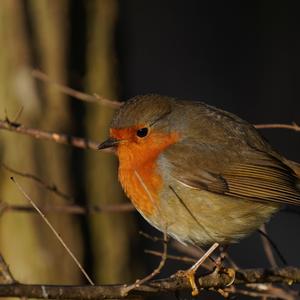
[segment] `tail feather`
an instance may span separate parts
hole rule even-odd
[[[284,163],[290,167],[295,173],[297,176],[299,180],[299,181],[296,185],[297,188],[300,192],[300,164],[296,162],[289,160],[285,160]]]

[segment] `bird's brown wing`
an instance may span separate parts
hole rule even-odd
[[[164,160],[169,166],[171,171],[170,175],[178,181],[195,189],[204,189],[209,191],[234,197],[264,202],[272,202],[285,204],[300,205],[300,182],[293,170],[281,161],[279,157],[265,152],[249,148],[236,149],[233,147],[213,145],[189,143],[185,144],[178,143],[169,148],[164,154]]]

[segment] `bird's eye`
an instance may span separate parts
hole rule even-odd
[[[142,138],[146,136],[147,136],[148,132],[148,128],[147,127],[143,127],[145,128],[138,129],[136,133],[138,137]]]

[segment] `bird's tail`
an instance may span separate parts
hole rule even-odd
[[[299,191],[299,195],[300,193],[300,164],[296,162],[289,160],[286,159],[285,162],[294,172],[297,175],[298,179],[295,184],[296,189]]]

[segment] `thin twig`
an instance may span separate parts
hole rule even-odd
[[[81,206],[73,204],[71,205],[44,205],[39,208],[45,213],[62,213],[69,214],[82,215],[94,213],[116,213],[131,212],[135,210],[135,209],[131,203],[122,203],[118,204],[109,204],[86,206]],[[0,201],[0,213],[13,212],[36,213],[36,210],[31,206],[25,205],[11,204],[4,202]]]
[[[279,123],[269,124],[257,124],[253,126],[257,128],[258,129],[287,129],[297,131],[299,132],[300,130],[300,126],[294,122],[291,124],[283,124]]]
[[[164,239],[159,237],[153,236],[150,235],[142,231],[139,231],[139,234],[147,239],[148,239],[154,242],[160,242],[164,241]]]
[[[274,267],[278,267],[277,263],[275,258],[270,244],[268,239],[263,235],[261,235],[261,238],[263,246],[264,251],[267,258],[271,267],[276,268]],[[266,235],[267,235],[266,225],[262,225],[260,228],[261,231]]]
[[[269,236],[269,235],[259,229],[257,231],[268,240],[269,243],[272,247],[280,259],[281,261],[284,265],[288,265],[287,261],[286,260],[280,251],[275,243]]]
[[[194,255],[199,252],[198,251],[197,249],[197,252],[191,251],[193,252],[184,251],[185,253],[192,254],[193,257],[183,256],[169,255],[168,253],[167,258],[170,259],[181,261],[188,263],[193,263],[197,262],[197,258],[195,257],[200,257],[206,252],[204,251],[201,253],[199,250],[200,255]],[[159,242],[163,241],[163,239],[158,237],[152,236],[140,230],[139,234],[140,234],[146,238],[153,241],[154,242]],[[161,257],[164,253],[156,251],[145,249],[147,250],[144,250],[145,253]],[[210,267],[207,265],[203,263],[202,265],[205,269],[210,270],[214,267],[213,265]],[[178,244],[180,245],[175,239],[172,244],[176,249],[176,245]],[[184,245],[181,249],[181,247],[176,250],[181,251],[183,247],[184,248],[188,248],[188,247]]]
[[[170,255],[168,253],[167,258],[168,259],[170,259],[184,262],[189,263],[195,263],[197,260],[193,258],[184,256],[180,256]],[[163,253],[163,252],[156,251],[152,250],[146,250],[148,249],[144,250],[145,253],[160,257],[162,257]]]
[[[197,260],[200,257],[205,253],[205,250],[199,247],[196,247],[192,245],[185,245],[173,239],[171,242],[171,246],[178,251],[185,254],[186,255],[193,257]]]
[[[167,231],[165,228],[164,235],[163,246],[163,250],[160,262],[158,266],[148,275],[142,279],[138,279],[134,284],[127,286],[124,287],[123,292],[122,294],[125,296],[132,290],[140,286],[149,281],[161,272],[161,271],[164,266],[167,259],[167,245],[168,239],[167,235]]]
[[[3,163],[0,166],[1,166],[6,170],[12,173],[20,176],[23,177],[31,179],[36,182],[40,185],[47,190],[52,192],[58,196],[66,200],[71,201],[75,201],[75,199],[74,197],[63,192],[59,189],[57,187],[55,184],[49,184],[44,181],[39,177],[35,175],[30,173],[24,172],[19,171],[12,168]]]
[[[37,79],[47,83],[48,84],[50,84],[59,90],[59,91],[76,99],[87,102],[92,102],[100,104],[108,107],[115,108],[119,108],[122,104],[122,102],[107,99],[98,95],[90,95],[71,88],[65,85],[60,84],[50,79],[48,75],[37,69],[36,69],[32,71],[32,73],[33,77]]]
[[[94,283],[84,269],[81,264],[73,253],[53,226],[50,222],[45,215],[33,201],[20,185],[12,176],[11,179],[14,182],[21,193],[35,209],[42,218],[44,221],[48,226],[58,240],[65,249],[70,256],[83,274],[91,285],[95,285]]]
[[[57,143],[69,145],[83,149],[89,149],[98,150],[98,142],[91,141],[87,139],[73,136],[66,134],[44,131],[39,129],[26,127],[18,123],[14,123],[7,119],[3,120],[0,120],[0,129],[2,129],[15,132],[33,137],[37,139],[43,139],[53,141]],[[103,152],[112,152],[111,148],[100,150]]]
[[[46,213],[53,212],[73,214],[81,214],[79,215],[94,213],[99,213],[108,212],[112,213],[119,212],[129,212],[134,211],[134,206],[130,203],[123,203],[119,204],[110,204],[96,205],[80,206],[75,204],[57,205],[56,206],[50,205],[44,205],[41,209]],[[58,189],[56,185],[47,183],[37,176],[33,174],[29,173],[21,172],[10,167],[3,163],[2,162],[2,167],[7,170],[17,175],[34,180],[44,188],[52,192],[66,200],[70,201],[75,202],[75,198],[72,196],[65,193]],[[4,202],[0,201],[0,212],[13,211],[32,212],[36,212],[32,206],[18,205],[9,204]]]
[[[9,268],[9,267],[5,261],[1,254],[0,255],[0,283],[11,284],[17,283],[17,282],[14,278]]]

